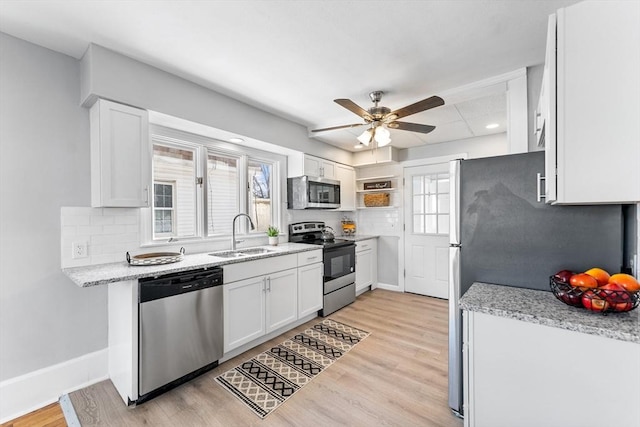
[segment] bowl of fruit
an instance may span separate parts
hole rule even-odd
[[[582,307],[588,310],[601,313],[618,312],[625,312],[635,309],[640,303],[640,283],[632,275],[621,273],[611,275],[606,271],[600,268],[592,268],[582,273],[578,273],[568,270],[562,270],[550,277],[550,286],[553,293],[559,300],[571,306]]]

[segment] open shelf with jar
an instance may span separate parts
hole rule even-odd
[[[394,209],[398,207],[398,176],[394,175],[379,176],[362,178],[356,178],[357,188],[356,192],[357,196],[357,209]]]

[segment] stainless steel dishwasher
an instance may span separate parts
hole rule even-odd
[[[223,296],[222,292],[223,276],[222,267],[195,270],[139,280],[139,378],[137,403],[142,403],[216,366],[223,353]]]

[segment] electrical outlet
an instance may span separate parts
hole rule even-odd
[[[77,259],[84,258],[88,257],[88,243],[85,241],[80,241],[78,242],[73,242],[72,245],[72,259]]]

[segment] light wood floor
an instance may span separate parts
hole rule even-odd
[[[18,418],[0,425],[0,427],[67,427],[64,415],[60,406],[58,403],[53,403],[42,408]]]
[[[135,408],[126,408],[109,380],[72,393],[70,397],[82,426],[312,426],[423,426],[462,427],[462,421],[451,414],[447,404],[447,301],[381,290],[375,290],[361,295],[355,303],[328,317],[368,331],[372,334],[264,419],[260,419],[214,381],[214,377],[258,353],[315,323],[316,319],[224,363],[210,372]]]

